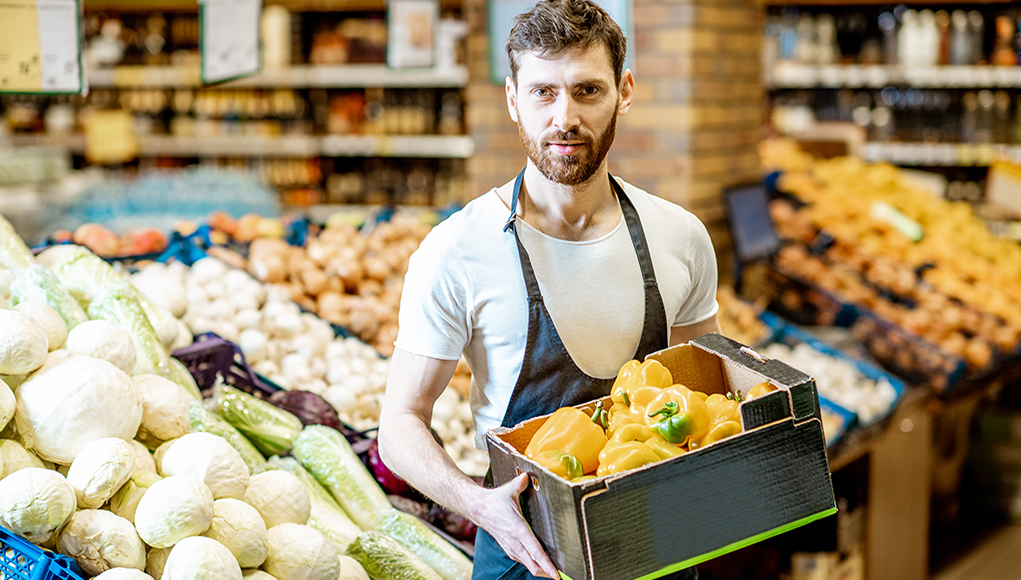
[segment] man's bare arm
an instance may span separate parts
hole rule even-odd
[[[532,575],[554,578],[558,576],[555,568],[521,516],[517,498],[529,483],[525,474],[498,488],[485,489],[461,472],[443,449],[431,436],[430,429],[433,406],[453,375],[457,362],[418,356],[398,348],[392,356],[378,434],[379,452],[386,465],[418,490],[438,503],[466,517],[491,534],[510,557],[524,564]]]
[[[677,326],[671,327],[670,340],[670,346],[686,343],[695,338],[714,332],[721,333],[720,327],[716,315],[710,318],[701,322],[684,326]]]

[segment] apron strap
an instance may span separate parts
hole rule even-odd
[[[610,176],[610,181],[618,197],[632,241],[638,256],[643,278],[644,284],[656,284],[656,278],[652,263],[649,246],[636,209],[617,180]]]

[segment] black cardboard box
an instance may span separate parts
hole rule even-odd
[[[548,415],[528,420],[514,427],[493,429],[486,433],[494,481],[501,485],[522,472],[530,473],[532,485],[522,494],[523,513],[563,576],[572,580],[648,580],[702,562],[836,513],[816,388],[812,378],[778,361],[762,359],[751,350],[721,335],[713,334],[649,355],[669,368],[675,382],[710,394],[747,389],[766,379],[781,389],[741,405],[744,432],[700,450],[623,474],[571,484],[526,458],[522,452]],[[595,401],[578,406],[591,415]]]

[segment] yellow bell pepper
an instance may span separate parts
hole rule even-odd
[[[574,456],[582,465],[583,473],[592,473],[597,469],[599,462],[599,454],[607,440],[603,428],[598,425],[585,413],[573,407],[562,407],[551,415],[532,437],[525,451],[525,456],[533,460],[541,453],[551,450],[556,450]]]
[[[711,419],[706,402],[685,386],[677,384],[664,389],[657,397],[650,401],[646,409],[646,422],[652,431],[661,435],[667,442],[684,445],[690,440],[696,440],[706,433],[710,426]]]
[[[744,400],[746,401],[766,395],[777,390],[777,387],[768,382],[763,382],[753,386],[744,396]]]
[[[705,402],[710,414],[712,424],[727,420],[741,422],[739,408],[740,410],[739,402],[734,399],[728,398],[723,395],[717,394],[709,395]]]
[[[645,424],[632,423],[623,426],[619,429],[614,431],[608,442],[624,443],[625,442],[636,441],[643,442],[649,439],[653,434],[649,428]]]
[[[645,425],[644,409],[625,405],[622,403],[614,403],[609,412],[609,425],[607,429],[608,436],[610,436],[620,428],[625,425],[638,423],[637,424]]]
[[[631,402],[636,390],[642,387],[654,387],[663,388],[671,385],[673,381],[669,370],[656,360],[649,360],[642,362],[633,360],[623,364],[611,389],[611,398],[614,403],[622,403],[627,406],[631,406]]]
[[[582,476],[583,472],[581,464],[576,457],[559,450],[551,449],[535,455],[534,461],[538,464],[548,469],[557,476],[568,480],[572,480]]]
[[[597,473],[599,477],[631,470],[660,460],[659,456],[643,442],[635,441],[621,442],[608,443],[601,454]]]
[[[683,447],[673,444],[667,441],[659,434],[652,433],[648,440],[644,441],[645,445],[652,449],[662,460],[684,454],[686,451]]]
[[[689,448],[693,450],[702,448],[741,432],[742,428],[740,424],[731,420],[727,420],[714,424],[705,435],[696,441],[689,442]]]

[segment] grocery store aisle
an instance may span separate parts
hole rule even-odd
[[[989,536],[986,540],[967,555],[935,576],[931,580],[1021,580],[1021,523],[1004,527]]]

